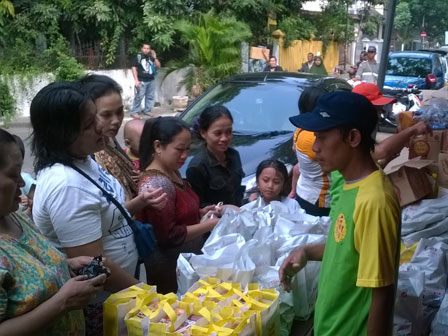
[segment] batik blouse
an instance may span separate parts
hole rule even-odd
[[[22,234],[19,239],[0,233],[0,322],[22,315],[29,312],[53,296],[70,278],[69,268],[64,255],[51,245],[49,241],[45,239],[23,214],[15,213],[11,215],[17,224],[21,226]],[[84,318],[81,310],[73,310],[59,317],[43,331],[42,335],[84,335]]]

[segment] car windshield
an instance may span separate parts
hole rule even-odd
[[[279,82],[264,82],[260,83],[246,82],[225,82],[216,86],[198,101],[182,118],[186,122],[191,126],[194,121],[206,107],[213,105],[223,105],[229,109],[234,119],[233,126],[234,132],[247,133],[263,133],[275,131],[294,131],[295,127],[290,122],[288,118],[298,114],[298,99],[304,87],[296,85]]]
[[[432,72],[432,64],[431,59],[426,58],[406,57],[397,57],[389,58],[386,75],[390,75],[411,77],[419,77],[423,78]]]

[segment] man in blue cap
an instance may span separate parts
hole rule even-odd
[[[321,97],[312,112],[301,115],[296,119],[298,126],[302,129],[315,132],[316,137],[313,148],[323,172],[340,171],[346,181],[339,200],[330,211],[331,224],[326,244],[306,245],[295,249],[284,261],[279,272],[280,280],[286,290],[290,289],[292,277],[311,260],[322,260],[317,299],[314,318],[314,332],[315,336],[328,335],[392,335],[393,308],[399,249],[400,227],[400,208],[394,188],[387,177],[377,166],[370,155],[375,143],[371,136],[377,122],[377,114],[375,108],[366,97],[350,92],[341,91],[327,94]]]

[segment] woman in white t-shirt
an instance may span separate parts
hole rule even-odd
[[[252,209],[266,206],[272,201],[278,201],[287,207],[289,213],[297,213],[301,209],[297,201],[286,196],[289,194],[287,179],[288,181],[288,173],[284,164],[278,160],[274,159],[268,159],[261,162],[256,169],[256,180],[259,191],[259,195],[257,199],[243,206],[242,209]]]
[[[109,202],[100,189],[69,165],[74,165],[88,175],[121,203],[125,206],[125,197],[123,189],[117,180],[97,164],[90,156],[104,147],[104,143],[101,126],[97,121],[95,104],[71,83],[60,82],[50,84],[39,91],[31,103],[30,116],[33,129],[32,150],[35,157],[34,166],[37,177],[37,183],[34,197],[33,218],[35,223],[52,244],[72,258],[83,255],[94,256],[103,255],[106,259],[105,264],[112,272],[104,287],[106,291],[97,297],[96,304],[91,305],[86,315],[86,335],[102,334],[102,319],[101,304],[109,294],[123,289],[139,282],[133,276],[137,263],[138,256],[132,230],[120,212],[113,203]]]

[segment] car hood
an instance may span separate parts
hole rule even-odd
[[[278,159],[286,164],[294,165],[296,160],[295,154],[292,150],[292,142],[293,132],[271,132],[269,133],[245,134],[235,134],[233,138],[231,146],[238,151],[240,155],[245,176],[248,176],[255,173],[258,165],[263,159],[272,158]],[[179,171],[183,177],[185,177],[189,162],[202,147],[204,145],[198,140],[193,140],[190,151],[190,155],[185,163]]]
[[[412,84],[416,85],[417,87],[421,89],[425,89],[426,85],[426,81],[425,78],[413,77],[400,76],[390,75],[386,75],[385,77],[385,81],[384,85],[392,87],[405,88]]]

